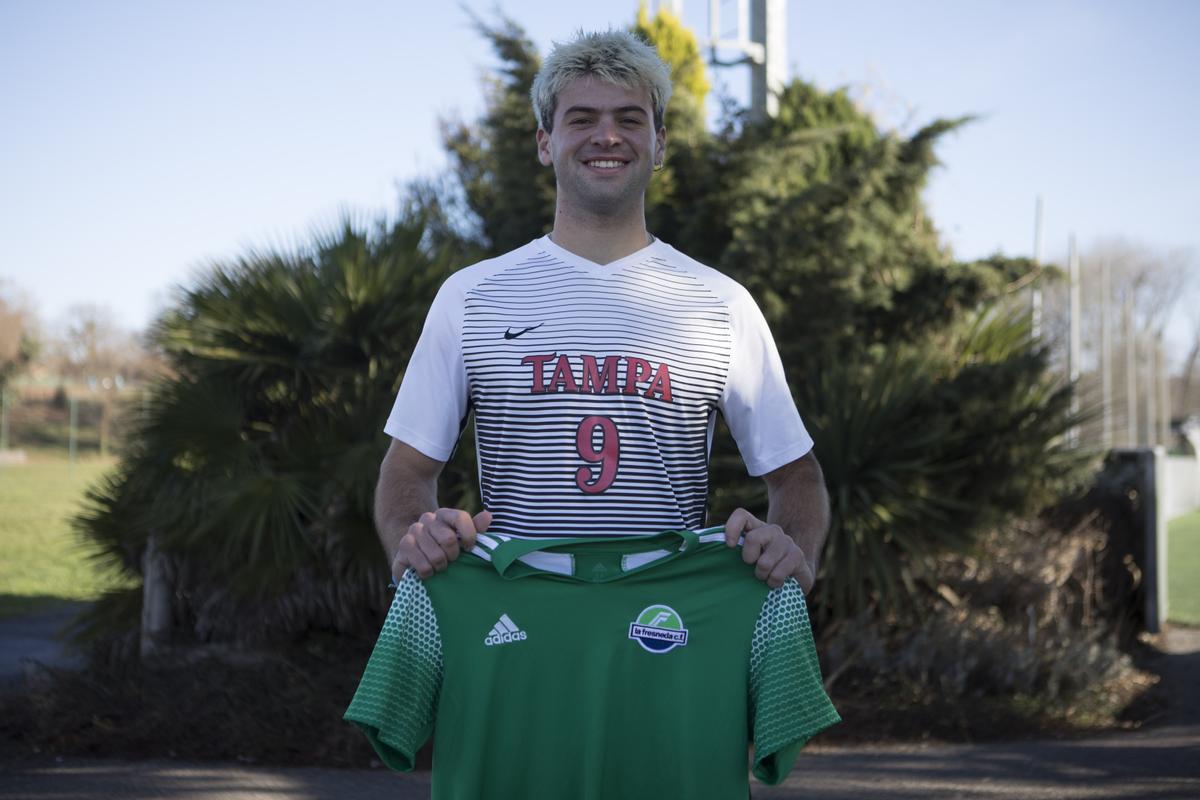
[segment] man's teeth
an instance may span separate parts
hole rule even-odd
[[[616,168],[622,166],[624,163],[616,160],[595,160],[588,162],[590,166],[601,168]]]

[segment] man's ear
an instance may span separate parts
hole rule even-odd
[[[535,136],[537,147],[537,153],[539,162],[545,166],[550,166],[554,163],[550,149],[550,134],[546,132],[543,128],[539,127]]]
[[[667,139],[666,127],[660,127],[656,133],[655,162],[656,165],[662,165],[665,160],[665,154]]]

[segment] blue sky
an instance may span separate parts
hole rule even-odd
[[[251,248],[290,247],[348,214],[369,220],[395,207],[400,183],[445,165],[437,134],[439,116],[474,117],[482,106],[481,78],[493,61],[460,5],[387,2],[71,2],[67,0],[0,0],[0,241],[5,242],[0,279],[26,292],[43,319],[52,324],[81,302],[108,306],[125,327],[141,327],[170,300],[171,287],[186,283],[209,262],[234,258]],[[933,219],[962,259],[991,253],[1030,254],[1035,196],[1045,198],[1045,256],[1061,256],[1072,231],[1083,245],[1107,235],[1124,235],[1158,248],[1200,247],[1199,206],[1192,194],[1200,182],[1200,58],[1194,54],[1200,3],[1160,0],[1141,2],[1017,2],[922,0],[907,3],[791,0],[788,25],[790,71],[827,88],[848,84],[885,126],[909,131],[938,117],[978,114],[981,119],[945,139],[927,197]],[[507,0],[499,6],[523,26],[543,51],[576,29],[627,25],[636,13],[637,0],[594,4]],[[707,0],[686,0],[685,23],[707,31]],[[715,74],[734,96],[744,97],[747,77],[741,68]],[[487,16],[497,5],[470,0],[465,5]]]

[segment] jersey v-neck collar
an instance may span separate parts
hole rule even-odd
[[[535,241],[535,244],[543,248],[549,253],[565,263],[572,264],[590,270],[601,270],[610,271],[630,263],[634,263],[644,260],[655,251],[662,246],[661,240],[652,236],[652,241],[642,248],[626,256],[604,264],[592,261],[570,251],[555,243],[548,234]]]

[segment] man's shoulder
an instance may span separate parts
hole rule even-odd
[[[732,306],[748,302],[754,303],[752,297],[742,284],[722,271],[699,261],[684,253],[668,243],[659,240],[661,257],[667,265],[683,271],[702,283]]]
[[[544,256],[544,249],[537,246],[541,239],[536,239],[528,243],[500,255],[485,259],[463,267],[454,272],[446,281],[445,285],[464,293],[477,286],[484,281],[500,272],[537,260],[540,256]]]

